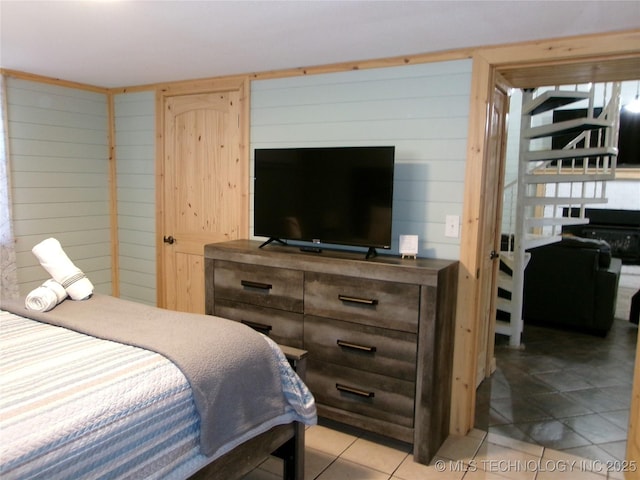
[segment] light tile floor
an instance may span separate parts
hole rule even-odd
[[[473,430],[466,436],[449,436],[429,465],[421,465],[413,461],[410,445],[324,422],[306,430],[305,480],[539,480],[603,480],[608,479],[623,480],[624,476],[620,469],[621,465],[609,465],[581,458],[555,450],[479,430]],[[282,478],[282,464],[278,459],[270,458],[258,469],[246,476],[244,480],[273,480]]]

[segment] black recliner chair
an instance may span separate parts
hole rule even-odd
[[[610,329],[614,318],[618,285],[622,263],[620,259],[611,257],[611,249],[605,241],[566,236],[559,242],[529,250],[531,257],[525,271],[523,302],[523,318],[526,323],[531,323],[574,328],[587,332],[604,336]]]

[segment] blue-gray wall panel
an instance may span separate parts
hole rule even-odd
[[[115,107],[116,153],[119,256],[120,297],[153,305],[157,303],[156,285],[155,232],[155,97],[153,92],[140,92],[115,95]]]
[[[11,162],[12,209],[16,239],[19,289],[24,295],[50,277],[31,252],[34,245],[50,236],[58,239],[69,257],[90,279],[100,293],[111,293],[110,225],[108,187],[109,182],[107,98],[105,94],[12,78],[8,78],[7,85],[9,150]]]
[[[416,234],[420,236],[419,256],[458,259],[460,252],[460,239],[444,237],[445,216],[462,214],[471,74],[471,61],[458,61],[256,81],[252,82],[251,100],[251,152],[256,148],[363,145],[396,145],[396,156],[391,253],[398,254],[399,234]]]

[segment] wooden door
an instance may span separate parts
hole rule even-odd
[[[490,111],[487,138],[486,166],[484,170],[483,187],[484,195],[482,208],[485,214],[481,237],[482,244],[481,249],[483,256],[479,261],[480,271],[480,297],[482,304],[480,311],[480,323],[478,331],[476,387],[495,370],[494,345],[498,273],[502,211],[502,196],[504,181],[504,175],[506,148],[506,118],[509,106],[509,100],[506,88],[495,86],[489,107]]]
[[[159,305],[169,309],[200,313],[205,312],[204,267],[204,245],[248,236],[248,160],[244,151],[243,125],[240,89],[219,92],[164,96],[163,127],[162,202],[159,226],[159,260],[161,264],[159,271]]]

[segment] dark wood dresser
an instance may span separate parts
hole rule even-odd
[[[364,254],[343,251],[303,252],[292,246],[269,245],[260,250],[258,241],[240,240],[205,246],[206,313],[240,321],[268,335],[278,343],[309,351],[305,381],[317,400],[318,415],[413,444],[415,461],[428,463],[448,435],[449,428],[455,309],[459,262],[428,259],[404,259],[388,256],[380,256],[365,260]]]

